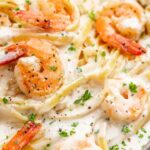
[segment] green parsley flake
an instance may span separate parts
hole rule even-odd
[[[120,143],[124,146],[126,146],[126,145],[125,141],[123,141]]]
[[[90,19],[94,21],[96,20],[96,17],[94,11],[91,11],[88,16],[89,16]]]
[[[26,0],[26,3],[30,5],[31,5],[31,4],[30,0]]]
[[[70,125],[73,127],[76,127],[80,124],[78,122],[74,122]]]
[[[145,133],[147,133],[147,131],[143,128],[141,128],[141,131]]]
[[[76,133],[75,130],[76,129],[72,129],[70,132],[70,135],[74,135]]]
[[[8,102],[8,100],[5,96],[2,100],[4,104],[7,104]]]
[[[76,51],[76,49],[73,43],[71,43],[69,48],[67,49],[70,51]]]
[[[20,9],[21,8],[17,7],[16,6],[15,11],[19,11]]]
[[[88,91],[90,90],[86,90],[84,94],[78,99],[74,101],[74,104],[84,105],[86,101],[88,101],[92,96],[90,92]]]
[[[124,125],[122,129],[122,132],[126,134],[130,132],[130,130],[128,126]]]
[[[117,144],[113,146],[108,150],[119,150],[119,146]]]
[[[34,122],[36,117],[37,116],[33,113],[31,113],[28,118],[30,122],[31,121]]]
[[[103,51],[100,53],[102,57],[105,57],[106,56],[106,52],[104,51]]]
[[[70,135],[66,132],[68,131],[59,131],[59,135],[62,137],[68,137]]]
[[[135,85],[132,81],[129,85],[129,88],[132,93],[137,93],[137,88],[136,83]]]
[[[50,66],[50,70],[55,71],[57,70],[57,67],[55,66]]]
[[[143,134],[138,134],[140,135],[137,137],[142,138],[145,136]]]

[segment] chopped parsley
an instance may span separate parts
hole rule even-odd
[[[55,71],[57,70],[57,67],[55,66],[50,66],[50,70]]]
[[[130,132],[131,131],[128,126],[124,125],[122,129],[122,132],[126,134]]]
[[[132,93],[137,93],[137,88],[136,83],[135,85],[132,81],[129,85],[129,88]]]
[[[119,150],[119,146],[117,144],[111,147],[110,148],[109,150]]]
[[[74,135],[76,133],[74,128],[70,131],[70,135]]]
[[[31,1],[29,0],[25,0],[27,4],[31,5]]]
[[[70,135],[66,132],[68,131],[63,130],[65,131],[59,131],[59,135],[62,137],[68,137]]]
[[[76,127],[80,124],[78,122],[74,122],[70,125],[73,127]]]
[[[67,49],[70,51],[76,51],[76,49],[73,43],[71,43],[69,48]]]
[[[138,134],[140,135],[137,137],[142,138],[145,136],[143,134]]]
[[[125,141],[123,141],[120,143],[124,146],[126,146],[126,145]]]
[[[31,121],[34,122],[36,117],[37,116],[33,113],[31,113],[28,118],[30,122]]]
[[[88,15],[91,20],[95,21],[96,19],[96,17],[94,11],[91,11]]]
[[[105,57],[106,56],[106,52],[104,51],[103,51],[100,53],[102,57]]]
[[[74,101],[74,104],[84,105],[86,101],[88,101],[92,96],[89,90],[86,90],[84,94],[78,99]]]
[[[21,8],[17,7],[16,6],[15,11],[19,11],[20,9]]]
[[[147,131],[143,128],[141,128],[141,131],[145,133],[147,133]]]
[[[7,104],[8,102],[8,100],[5,96],[2,100],[4,104]]]

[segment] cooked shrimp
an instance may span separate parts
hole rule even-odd
[[[31,143],[31,141],[39,131],[41,127],[41,125],[40,124],[36,124],[32,122],[29,122],[23,126],[17,133],[8,143],[3,146],[2,150],[22,150],[25,146],[29,144],[30,141]]]
[[[26,43],[22,43],[14,44],[6,48],[7,52],[3,60],[2,58],[0,64],[2,65],[7,64],[17,59],[18,59],[14,71],[17,82],[20,88],[27,96],[32,97],[38,97],[45,96],[48,94],[50,94],[56,90],[61,86],[63,79],[63,71],[60,59],[55,49],[47,42],[43,40],[37,40],[33,39]]]
[[[116,48],[126,53],[129,53],[135,55],[142,55],[140,54],[147,52],[144,48],[134,41],[134,40],[138,40],[140,36],[144,29],[145,20],[142,18],[144,18],[143,14],[143,10],[138,3],[134,2],[124,1],[119,0],[117,1],[109,2],[108,4],[104,6],[102,10],[100,12],[99,17],[96,22],[96,29],[98,33],[101,40],[106,43],[110,46],[114,48]]]
[[[107,115],[111,119],[116,121],[129,122],[133,121],[139,118],[140,115],[142,114],[147,97],[146,91],[142,86],[137,83],[137,84],[131,80],[124,80],[120,78],[115,78],[117,79],[109,79],[106,85],[108,88],[107,96],[106,97],[102,104],[102,108]]]
[[[45,30],[48,31],[52,32],[61,31],[65,30],[69,24],[70,24],[72,19],[71,15],[67,10],[65,6],[65,4],[63,0],[53,0],[43,1],[39,0],[38,2],[41,9],[40,11],[36,12],[35,12],[32,10],[22,10],[18,11],[15,13],[15,17],[16,19],[21,21],[24,23],[39,27],[40,28]]]

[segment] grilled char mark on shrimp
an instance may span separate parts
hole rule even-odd
[[[10,63],[15,60],[18,59],[14,71],[17,82],[21,91],[30,97],[39,97],[48,95],[55,91],[62,85],[63,79],[63,71],[60,59],[56,50],[51,45],[51,44],[46,41],[42,40],[37,40],[33,39],[28,42],[29,43],[24,43],[14,44],[6,48],[7,52],[4,58],[0,64],[2,65]],[[17,53],[15,58],[14,55],[11,58],[10,56],[11,52]],[[23,53],[23,56],[18,55],[18,53]]]
[[[118,3],[108,4],[104,7],[100,13],[99,17],[96,22],[96,29],[98,33],[101,40],[110,46],[114,48],[116,48],[122,51],[123,52],[134,55],[140,55],[146,52],[146,49],[136,42],[135,42],[140,36],[144,29],[144,25],[145,23],[143,19],[142,21],[143,15],[143,11],[141,7],[135,2],[135,3],[126,2],[126,1],[123,2],[119,0]]]

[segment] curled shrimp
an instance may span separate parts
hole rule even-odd
[[[6,48],[7,53],[6,54],[0,61],[0,65],[4,65],[12,62],[13,61],[17,60],[17,62],[15,66],[14,73],[18,84],[22,92],[26,94],[27,96],[32,97],[38,97],[45,96],[49,94],[50,94],[56,90],[62,85],[63,77],[63,71],[60,59],[56,50],[49,43],[43,40],[37,40],[33,39],[26,43],[20,43],[11,45]]]
[[[3,146],[2,150],[22,150],[25,146],[29,144],[33,138],[34,138],[41,128],[41,124],[36,124],[33,122],[29,122],[23,126],[16,134],[8,143]]]
[[[138,40],[140,36],[144,29],[145,22],[143,14],[143,10],[139,4],[135,2],[124,1],[118,0],[118,1],[107,3],[106,4],[100,12],[98,19],[96,21],[96,29],[99,35],[100,39],[111,47],[116,48],[122,51],[122,52],[129,53],[135,55],[140,55],[146,52],[146,50],[141,46],[137,43],[136,44],[135,40]]]
[[[146,90],[140,85],[136,83],[138,82],[131,80],[126,80],[119,78],[109,79],[106,84],[106,85],[109,89],[108,90],[107,95],[105,99],[102,104],[102,108],[107,115],[111,119],[117,121],[126,122],[128,123],[133,121],[139,118],[142,113],[144,109],[144,105],[147,99],[147,97]]]
[[[16,12],[14,16],[15,16],[16,20],[20,21],[23,23],[32,25],[38,27],[47,31],[52,32],[62,31],[66,29],[69,24],[71,24],[72,20],[72,18],[71,14],[67,8],[66,8],[64,0],[53,0],[43,1],[39,0],[37,1],[40,8],[40,10],[36,12],[37,11],[29,10],[20,10]]]

